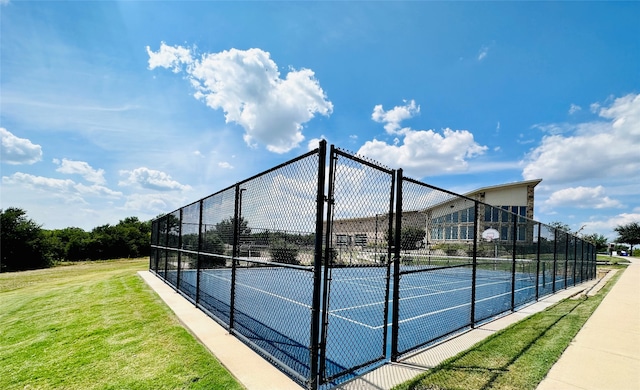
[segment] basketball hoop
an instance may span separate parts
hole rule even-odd
[[[499,239],[499,233],[496,229],[490,228],[482,232],[482,237],[485,241],[490,242],[491,242],[495,239]]]

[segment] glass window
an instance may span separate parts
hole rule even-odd
[[[509,229],[509,227],[507,226],[502,226],[501,229],[500,236],[500,240],[508,240],[509,238],[509,233],[508,235]]]
[[[453,223],[457,223],[459,220],[459,212],[455,211],[457,212],[452,213],[452,221]]]
[[[465,209],[460,212],[460,222],[467,222],[469,221],[468,216],[469,209]]]
[[[502,216],[501,221],[504,222],[509,222],[510,217],[510,213],[508,212],[509,208],[508,206],[502,206]]]

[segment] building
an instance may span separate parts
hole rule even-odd
[[[534,236],[532,224],[535,198],[534,189],[543,179],[536,179],[481,188],[459,196],[448,194],[443,201],[425,201],[425,208],[403,212],[403,231],[408,228],[414,228],[425,231],[424,238],[415,240],[415,249],[435,244],[472,242],[476,235],[490,235],[492,240],[512,240],[515,233],[516,241],[532,241]],[[376,214],[375,217],[366,217],[334,220],[332,234],[338,246],[376,247],[385,245],[388,234],[389,224],[389,214]],[[475,201],[480,201],[477,212],[479,216],[477,230],[474,230],[475,212]]]

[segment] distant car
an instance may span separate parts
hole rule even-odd
[[[628,253],[625,251],[620,251],[619,255],[622,256],[628,256]]]

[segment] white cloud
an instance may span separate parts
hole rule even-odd
[[[240,50],[234,49],[217,53],[205,53],[198,59],[194,59],[191,50],[180,46],[170,47],[163,42],[158,53],[146,48],[149,55],[149,68],[162,67],[171,69],[175,72],[185,71],[195,91],[194,97],[201,100],[214,109],[223,109],[227,123],[234,122],[245,128],[243,138],[249,146],[256,147],[258,143],[265,144],[268,150],[277,153],[284,153],[298,146],[304,139],[302,132],[303,124],[314,118],[316,114],[327,115],[332,113],[333,107],[310,69],[290,70],[284,79],[280,77],[277,64],[271,59],[269,53],[259,49]]]
[[[227,169],[233,169],[233,167],[230,163],[226,162],[219,162],[218,165],[220,168]]]
[[[580,187],[566,188],[552,193],[544,203],[550,206],[571,206],[579,208],[593,208],[597,209],[619,207],[621,206],[620,202],[612,199],[605,195],[605,190],[603,186],[592,187],[588,187],[578,186]]]
[[[478,55],[477,60],[480,61],[484,60],[487,56],[489,51],[489,47],[485,46],[483,46],[480,50]]]
[[[372,119],[376,122],[381,123],[385,123],[384,128],[388,134],[398,134],[401,130],[401,126],[400,124],[403,120],[412,118],[420,112],[420,106],[416,105],[414,99],[408,102],[405,100],[405,106],[396,106],[392,109],[384,112],[383,105],[375,105],[372,115]]]
[[[68,174],[78,174],[85,178],[88,181],[97,184],[104,184],[107,182],[104,178],[104,170],[102,169],[94,170],[87,162],[79,161],[69,160],[63,157],[62,161],[55,159],[52,161],[60,166],[55,170],[58,172]]]
[[[366,142],[357,153],[371,158],[391,167],[402,167],[407,175],[419,178],[438,175],[444,173],[452,173],[464,171],[468,169],[467,159],[484,153],[488,147],[477,144],[474,140],[473,134],[466,130],[453,130],[446,128],[441,134],[431,130],[405,130],[402,144],[392,145],[376,140]]]
[[[171,47],[167,45],[162,41],[158,52],[151,51],[150,47],[146,45],[146,50],[149,56],[149,69],[152,70],[158,67],[170,68],[175,73],[182,71],[182,65],[191,65],[194,61],[191,55],[191,50],[180,46]]]
[[[10,176],[3,176],[2,179],[3,184],[8,185],[19,186],[46,192],[54,196],[65,198],[69,202],[77,201],[85,204],[84,196],[93,196],[113,198],[118,198],[124,195],[120,192],[114,191],[104,186],[96,184],[89,186],[75,182],[69,179],[59,179],[33,175],[20,172],[16,172]]]
[[[640,177],[640,161],[637,157],[637,152],[640,148],[640,95],[629,94],[614,100],[610,105],[605,107],[595,104],[591,106],[596,108],[601,120],[573,125],[570,134],[552,134],[544,137],[541,144],[527,156],[522,174],[525,179],[543,178],[548,183],[561,183],[565,184],[585,180],[614,177],[630,179]]]
[[[618,226],[622,226],[634,222],[640,221],[640,213],[623,213],[605,218],[606,219],[594,219],[582,222],[578,226],[584,225],[583,233],[586,234],[596,233],[605,235],[607,237],[612,241],[616,239],[617,235],[613,230]]]
[[[410,128],[402,128],[401,124],[403,120],[412,118],[420,112],[420,106],[413,100],[405,101],[405,105],[396,107],[386,112],[381,105],[376,105],[372,115],[372,120],[383,124],[387,134],[402,136],[394,138],[391,144],[375,139],[367,142],[359,149],[358,154],[371,158],[393,168],[403,167],[406,175],[418,178],[438,175],[444,173],[454,173],[468,170],[467,159],[484,153],[488,147],[477,144],[472,133],[466,130],[454,130],[447,128],[440,133],[433,130],[414,130]]]
[[[40,145],[34,144],[29,139],[19,138],[4,128],[0,127],[0,157],[1,161],[12,165],[27,164],[32,164],[41,160],[42,158],[42,149]]]
[[[310,151],[315,149],[319,147],[319,143],[323,140],[326,140],[326,137],[323,135],[321,135],[320,138],[314,138],[309,140],[307,146],[307,150]]]
[[[124,208],[127,210],[132,210],[138,212],[144,212],[156,215],[167,212],[170,207],[173,207],[173,203],[169,204],[165,196],[158,194],[133,194],[128,196],[127,196]]]
[[[570,105],[569,114],[573,114],[581,110],[582,108],[580,106],[573,104]]]
[[[172,179],[171,176],[166,173],[160,171],[149,169],[145,167],[140,167],[131,171],[123,170],[119,174],[129,176],[124,180],[119,182],[120,186],[136,185],[143,188],[162,191],[180,191],[187,190],[191,188],[189,185],[184,185]]]

